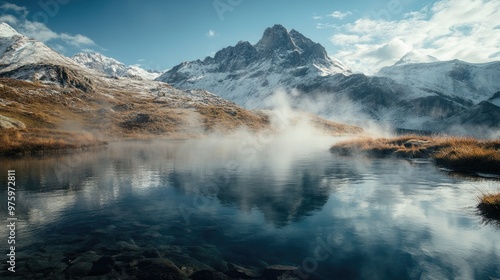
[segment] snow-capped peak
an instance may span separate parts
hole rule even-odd
[[[6,23],[0,23],[0,38],[3,38],[17,36],[23,36],[19,33],[9,25]]]
[[[440,60],[432,56],[422,54],[416,51],[411,51],[407,53],[406,53],[399,61],[394,64],[395,66],[411,64],[420,63],[429,63],[436,62],[440,61]]]
[[[19,33],[5,22],[0,25],[0,64],[7,65],[0,71],[5,72],[27,65],[44,64],[51,64],[66,65],[70,64],[77,65],[71,60],[58,53],[41,42],[34,39],[31,39]]]
[[[207,57],[203,61],[199,60],[182,63],[172,68],[157,79],[182,89],[201,88],[215,93],[234,102],[252,107],[251,102],[264,99],[278,88],[293,89],[304,81],[339,74],[346,76],[353,74],[350,69],[336,60],[329,57],[325,49],[322,45],[311,40],[295,30],[289,31],[281,25],[275,25],[265,30],[261,39],[254,45],[245,41],[240,41],[236,45],[223,48],[212,57]]]

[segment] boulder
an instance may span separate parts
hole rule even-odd
[[[26,127],[24,123],[16,119],[7,117],[2,115],[0,115],[0,129],[25,129]]]

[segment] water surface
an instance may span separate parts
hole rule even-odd
[[[245,146],[236,140],[230,144],[213,141],[115,143],[103,150],[76,154],[36,158],[0,160],[2,170],[15,169],[17,174],[18,229],[17,276],[22,279],[64,276],[73,260],[91,250],[99,256],[125,255],[140,258],[148,257],[154,249],[163,257],[171,260],[188,274],[201,268],[212,268],[227,273],[229,262],[257,271],[269,265],[291,265],[301,269],[296,278],[310,275],[312,279],[479,279],[500,278],[500,236],[498,227],[483,220],[476,213],[476,196],[483,192],[500,190],[499,180],[453,176],[429,163],[387,159],[372,160],[360,158],[336,157],[324,150],[315,151],[294,149],[295,153],[287,153],[287,146]],[[111,275],[119,274],[125,280],[127,271],[118,271],[123,264],[118,261]],[[2,218],[5,222],[6,206],[2,202]],[[7,236],[7,228],[1,227],[0,236]],[[6,242],[1,242],[2,253],[7,251]],[[5,174],[1,174],[1,182],[6,182]]]

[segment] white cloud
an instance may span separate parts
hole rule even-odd
[[[357,44],[369,41],[371,39],[367,36],[361,36],[353,34],[336,34],[330,38],[330,40],[333,44],[340,45],[350,45]]]
[[[24,17],[26,17],[27,16],[29,12],[28,11],[25,7],[19,6],[15,4],[9,3],[5,3],[1,5],[0,8],[1,9],[5,11],[9,11],[10,10],[16,12],[16,13],[21,15]]]
[[[403,55],[405,51],[416,50],[436,57],[442,60],[460,59],[471,62],[483,62],[500,59],[499,45],[500,39],[500,29],[494,27],[498,25],[498,11],[500,11],[500,1],[476,0],[441,0],[429,7],[425,7],[421,10],[405,14],[404,19],[397,21],[388,21],[380,19],[371,19],[363,18],[351,23],[338,26],[340,31],[331,37],[330,41],[340,49],[334,56],[356,70],[368,73],[374,73],[381,67],[393,64]]]
[[[329,23],[323,23],[319,22],[317,23],[316,24],[316,28],[319,29],[338,29],[339,27],[338,25]]]
[[[58,38],[58,34],[53,31],[46,26],[45,24],[38,22],[34,22],[27,20],[25,20],[18,24],[17,29],[17,31],[28,37],[37,39],[38,40],[43,42],[47,42]]]
[[[214,30],[210,29],[207,33],[207,35],[206,33],[207,37],[212,38],[216,37],[218,35]]]
[[[18,15],[17,17],[7,14],[0,16],[0,21],[6,22],[10,24],[20,33],[24,35],[46,43],[55,40],[60,40],[69,45],[80,48],[87,46],[96,46],[95,42],[86,36],[80,34],[72,35],[65,33],[57,33],[53,31],[43,23],[31,21],[27,19],[29,11],[24,7],[9,3],[0,4],[0,9],[4,12],[14,11]],[[60,44],[54,44],[53,46],[59,50],[66,49]]]
[[[312,18],[314,20],[321,20],[324,18],[322,16],[318,15],[315,13],[313,13]]]
[[[391,60],[396,60],[400,58],[407,53],[412,50],[412,47],[407,44],[399,39],[395,38],[390,41],[389,43],[385,44],[378,48],[366,54],[382,61]]]
[[[11,25],[16,25],[18,21],[17,22],[17,18],[11,15],[1,15],[0,18],[0,22],[5,22]]]
[[[74,46],[79,47],[87,45],[95,45],[94,41],[87,37],[79,34],[75,35],[71,35],[64,33],[60,34],[58,37],[67,43]]]
[[[65,52],[66,50],[67,49],[63,46],[59,44],[56,44],[52,47],[59,52]]]
[[[344,12],[339,11],[335,11],[328,15],[328,16],[336,19],[340,19],[339,20],[343,19],[348,16],[352,14],[350,11]]]

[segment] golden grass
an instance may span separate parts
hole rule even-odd
[[[211,106],[199,106],[196,110],[201,116],[206,131],[220,130],[218,131],[229,131],[237,128],[243,126],[247,127],[254,131],[257,131],[268,127],[270,122],[268,117],[263,115],[257,114],[239,107],[224,107],[209,105]]]
[[[51,151],[73,150],[97,146],[106,144],[106,142],[96,139],[92,134],[83,132],[71,132],[56,130],[45,129],[19,130],[12,130],[2,130],[0,138],[0,155],[5,155],[10,156],[15,155],[38,154]]]
[[[480,172],[500,174],[500,140],[482,140],[469,137],[457,137],[406,135],[390,138],[375,138],[365,137],[338,143],[331,148],[332,152],[338,153],[346,155],[359,153],[372,156],[391,156],[417,158],[433,158],[438,165],[458,171],[473,172]]]
[[[477,207],[479,209],[481,216],[482,214],[485,218],[492,219],[498,221],[500,221],[500,193],[496,193],[498,194],[485,194],[481,197],[479,199],[479,205],[478,203]]]
[[[464,171],[477,170],[477,171],[493,173],[500,173],[500,149],[485,148],[480,142],[476,144],[465,144],[446,147],[433,154],[433,158],[435,159],[437,164],[442,165],[455,170]]]

